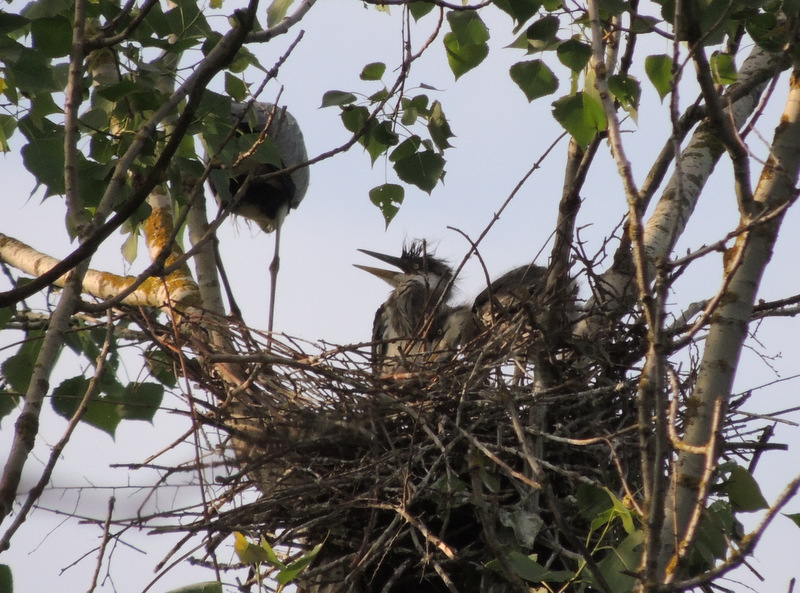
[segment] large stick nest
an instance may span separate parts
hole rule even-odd
[[[190,527],[224,535],[234,530],[264,533],[270,541],[298,554],[324,541],[323,550],[299,583],[301,591],[527,591],[513,558],[532,555],[552,573],[578,570],[590,528],[592,499],[610,501],[605,491],[626,502],[634,499],[640,486],[639,453],[635,399],[641,336],[634,322],[599,345],[553,348],[523,315],[489,329],[455,356],[406,364],[410,371],[396,377],[375,377],[364,346],[326,348],[286,339],[269,341],[242,326],[219,323],[232,353],[211,352],[189,370],[216,400],[202,417],[229,434],[224,446],[232,473],[218,477],[229,489],[225,499],[249,489],[259,495]],[[539,388],[535,365],[545,365],[559,381]],[[571,590],[590,590],[593,578],[575,581]],[[231,368],[240,374],[238,383],[230,378]]]

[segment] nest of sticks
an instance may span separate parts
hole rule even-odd
[[[220,323],[231,350],[226,355],[212,352],[193,369],[194,379],[216,398],[202,417],[228,434],[222,445],[229,472],[216,475],[225,492],[218,500],[247,502],[215,506],[212,513],[185,529],[209,533],[210,548],[233,531],[260,533],[286,553],[299,555],[324,541],[321,552],[297,583],[300,591],[318,592],[469,591],[528,591],[513,561],[514,554],[532,557],[552,575],[579,567],[593,517],[586,507],[597,493],[609,492],[622,501],[630,501],[641,487],[635,397],[643,338],[636,319],[624,325],[600,345],[547,344],[524,310],[512,319],[488,329],[454,356],[419,362],[401,377],[376,377],[369,360],[368,346],[330,347],[256,335],[244,326]],[[244,379],[236,386],[220,377],[220,368],[240,368]],[[537,386],[537,364],[559,380],[544,388]],[[591,578],[573,581],[570,591],[592,590]]]

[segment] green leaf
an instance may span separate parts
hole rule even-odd
[[[25,340],[15,354],[9,357],[0,365],[0,369],[3,377],[16,393],[23,394],[27,391],[38,355],[41,348],[44,335],[43,330],[32,330],[26,333]]]
[[[710,568],[715,565],[716,561],[726,558],[729,550],[729,542],[741,536],[735,532],[740,525],[736,520],[731,505],[721,499],[711,504],[701,515],[693,548],[691,552],[692,563],[704,570]]]
[[[351,93],[342,91],[333,90],[325,92],[323,96],[321,107],[322,108],[334,106],[343,106],[351,104],[356,101],[356,96]]]
[[[441,150],[451,147],[449,141],[454,135],[443,112],[440,101],[434,101],[431,106],[431,110],[429,118],[428,129],[435,144]]]
[[[299,574],[311,563],[318,554],[321,549],[323,544],[319,544],[310,551],[289,565],[278,573],[276,579],[281,586],[285,585],[294,581]]]
[[[613,504],[605,490],[582,483],[578,487],[576,495],[578,506],[581,517],[588,520],[592,520],[614,507]]]
[[[247,98],[248,90],[247,85],[239,78],[226,71],[225,76],[225,90],[227,94],[237,101],[243,101]]]
[[[428,105],[429,99],[425,94],[410,98],[402,97],[401,102],[403,109],[403,114],[400,122],[404,125],[409,126],[416,122],[417,118],[421,115],[426,116],[429,112]]]
[[[51,403],[54,411],[66,419],[70,419],[74,416],[89,385],[89,380],[81,375],[65,380],[53,391]],[[113,438],[117,427],[121,419],[116,404],[108,398],[102,398],[94,397],[88,402],[86,411],[82,417],[83,421],[107,433]]]
[[[13,581],[11,569],[8,565],[0,564],[0,591],[7,593],[13,593]]]
[[[623,74],[616,74],[608,77],[608,84],[610,92],[614,95],[624,109],[629,112],[638,110],[641,93],[641,87],[639,82],[633,77]]]
[[[793,514],[784,514],[784,517],[785,516],[794,522],[796,526],[800,527],[800,513],[797,513]]]
[[[8,322],[13,318],[14,312],[10,307],[0,308],[0,331],[5,328]]]
[[[510,75],[512,79],[525,94],[529,102],[540,97],[554,93],[558,87],[558,80],[555,75],[543,61],[536,59],[536,60],[524,62],[519,62],[511,66],[510,71]]]
[[[42,53],[42,55],[48,58],[54,58],[69,55],[71,49],[72,39],[72,26],[70,20],[63,16],[59,15],[54,17],[37,19],[31,22],[31,32],[34,48]]]
[[[223,593],[222,585],[218,582],[206,582],[204,583],[199,583],[185,586],[175,589],[170,590],[168,593]]]
[[[12,411],[16,409],[21,398],[17,395],[4,390],[0,390],[0,420],[9,415]]]
[[[592,51],[590,46],[575,39],[571,39],[561,43],[557,49],[557,55],[560,61],[574,72],[580,72],[586,67],[592,55]]]
[[[597,0],[598,9],[603,13],[608,16],[620,14],[628,8],[626,0]]]
[[[659,19],[651,16],[636,15],[631,24],[631,31],[638,34],[646,34],[651,33],[663,22]]]
[[[418,136],[411,136],[411,137],[402,142],[392,152],[389,157],[389,160],[393,162],[397,162],[412,155],[417,152],[421,144],[421,138]]]
[[[378,103],[385,100],[389,95],[389,91],[385,87],[374,93],[368,97],[369,101],[373,104]]]
[[[526,33],[526,37],[531,50],[538,51],[543,51],[549,49],[555,42],[560,23],[558,17],[550,15],[536,21],[527,28]]]
[[[241,562],[249,565],[262,563],[268,561],[269,553],[263,548],[248,541],[246,537],[241,532],[234,532],[235,540],[234,549]]]
[[[643,551],[644,535],[643,531],[637,531],[625,537],[625,540],[597,564],[611,591],[632,591],[637,582],[636,577],[622,572],[632,573],[636,572],[640,564]],[[593,575],[590,572],[587,576],[588,581],[596,585]]]
[[[486,44],[490,37],[489,32],[487,28],[476,11],[472,10],[466,10],[462,11],[451,11],[447,13],[447,19],[450,25],[451,30],[457,42],[463,46]]]
[[[648,56],[645,60],[645,70],[650,80],[656,89],[662,101],[671,90],[673,60],[669,55],[662,54]]]
[[[367,81],[376,80],[380,80],[385,72],[386,68],[385,64],[381,62],[375,62],[365,65],[360,75],[360,79]]]
[[[715,51],[712,55],[710,61],[711,72],[715,83],[722,85],[728,85],[738,81],[738,75],[733,55],[723,52]]]
[[[435,4],[431,2],[416,1],[408,4],[409,10],[412,16],[416,21],[429,13],[435,8]]]
[[[65,158],[63,137],[48,137],[40,136],[33,140],[22,148],[21,152],[23,163],[30,173],[33,174],[38,184],[44,184],[48,189],[46,195],[57,195],[65,193],[64,176],[64,166]]]
[[[155,414],[158,410],[163,398],[164,389],[162,385],[155,383],[139,383],[133,382],[128,384],[120,397],[115,398],[119,404],[118,414],[121,419],[138,420],[151,422]]]
[[[465,11],[451,11],[446,15],[452,31],[446,34],[443,39],[448,58],[448,62],[457,80],[462,75],[477,66],[487,57],[489,49],[487,43],[490,33],[476,11],[471,10]]]
[[[404,197],[404,188],[396,184],[386,184],[373,188],[369,193],[369,197],[372,203],[379,208],[384,218],[385,222],[387,228],[399,210],[400,203],[402,204]]]
[[[521,578],[527,581],[535,583],[549,582],[562,583],[574,578],[575,574],[569,571],[551,571],[540,564],[530,557],[516,551],[512,551],[507,555],[507,560],[514,572]],[[502,572],[502,564],[497,560],[493,560],[486,564],[488,568]]]
[[[443,37],[443,42],[445,46],[449,64],[452,71],[457,79],[480,64],[487,56],[489,51],[488,44],[460,45],[454,33],[448,33]]]
[[[273,1],[267,10],[267,23],[270,28],[282,20],[286,15],[289,8],[293,4],[294,0],[273,0]]]
[[[354,134],[362,130],[369,118],[369,111],[366,107],[360,106],[347,106],[341,110],[341,118],[346,129]]]
[[[500,9],[508,14],[515,22],[517,26],[521,26],[539,10],[541,3],[539,0],[495,0],[494,4]]]
[[[138,251],[138,239],[139,235],[138,230],[135,229],[129,233],[121,248],[121,252],[123,257],[128,264],[132,264],[136,259]]]
[[[278,558],[272,547],[262,534],[260,538],[260,543],[261,547],[266,553],[266,562],[275,567],[281,568],[285,568],[285,566]]]
[[[594,99],[585,93],[579,92],[574,95],[562,98],[553,103],[553,114],[555,118],[573,137],[584,150],[599,132],[605,130],[606,126],[605,114],[601,105]]]
[[[769,508],[768,504],[762,493],[758,484],[750,473],[743,467],[735,465],[732,469],[727,479],[721,486],[722,491],[726,493],[734,510],[738,512],[752,512],[764,509]]]
[[[42,53],[28,48],[22,48],[20,55],[15,61],[6,63],[7,70],[13,74],[15,84],[18,89],[29,95],[35,95],[45,92],[52,92],[62,90],[56,82],[55,71]]]
[[[172,359],[161,351],[156,349],[150,349],[145,354],[145,361],[153,376],[160,382],[168,387],[172,388],[177,385],[177,378],[174,372],[174,363]]]
[[[4,11],[0,11],[0,35],[6,35],[27,26],[30,22],[29,19],[17,14],[9,13]]]
[[[430,194],[438,182],[444,176],[444,171],[445,159],[432,150],[424,150],[411,155],[395,162],[394,169],[400,179],[405,182],[415,185],[424,191]]]

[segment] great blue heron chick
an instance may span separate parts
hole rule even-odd
[[[416,241],[404,247],[401,256],[397,257],[366,250],[359,251],[398,268],[398,270],[389,270],[359,265],[355,266],[384,280],[394,288],[388,299],[378,308],[374,319],[372,337],[372,356],[373,366],[377,374],[384,376],[413,370],[414,366],[424,361],[423,353],[430,352],[440,312],[444,310],[452,289],[453,271],[447,263],[428,252],[424,241]]]

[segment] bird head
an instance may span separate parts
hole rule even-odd
[[[390,270],[354,264],[358,268],[368,272],[382,279],[395,288],[404,282],[412,280],[423,282],[435,290],[449,290],[448,286],[453,278],[453,272],[450,266],[443,260],[435,257],[434,253],[427,250],[425,241],[418,240],[404,246],[401,255],[398,257],[362,249],[358,251],[394,266],[399,270]]]

